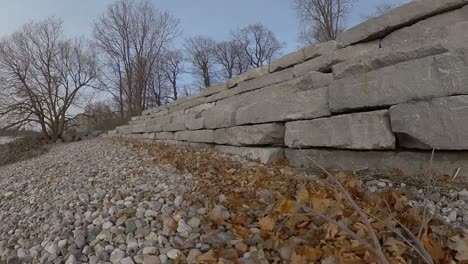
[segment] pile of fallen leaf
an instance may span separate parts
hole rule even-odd
[[[230,211],[232,217],[219,221],[212,221],[212,226],[221,230],[230,229],[239,241],[248,241],[253,236],[249,229],[253,227],[258,228],[263,242],[256,246],[255,250],[262,250],[262,256],[256,260],[251,258],[254,254],[247,254],[251,248],[226,246],[214,249],[198,257],[197,261],[201,263],[246,263],[283,263],[377,263],[377,258],[363,245],[362,241],[372,244],[372,240],[363,219],[345,196],[325,174],[308,177],[296,177],[284,161],[268,166],[260,164],[252,166],[209,151],[189,149],[137,141],[115,141],[135,149],[147,151],[157,164],[170,164],[182,173],[192,174],[198,183],[195,191],[211,201],[213,207],[222,202]],[[360,180],[339,172],[336,176],[368,219],[377,236],[381,249],[389,263],[425,263],[411,242],[411,236],[404,232],[409,231],[428,252],[434,263],[468,263],[468,236],[462,232],[435,220],[431,220],[421,224],[426,214],[421,210],[409,207],[406,202],[412,197],[408,194],[391,191],[371,194],[363,187]],[[327,216],[358,236],[359,240],[335,224],[317,215],[317,213]],[[282,259],[268,259],[269,254],[263,252],[278,252]]]

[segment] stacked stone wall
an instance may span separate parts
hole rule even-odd
[[[379,17],[372,19],[344,32],[340,40],[317,44],[286,55],[268,65],[251,70],[224,83],[207,88],[199,93],[144,112],[142,116],[133,117],[129,124],[109,132],[109,136],[114,137],[151,139],[163,143],[212,148],[217,151],[237,154],[268,163],[286,157],[292,166],[308,166],[312,157],[326,166],[352,170],[368,169],[385,170],[397,169],[404,173],[422,173],[429,164],[432,148],[437,150],[432,170],[437,173],[450,174],[456,171],[468,176],[468,121],[468,0],[415,0]]]

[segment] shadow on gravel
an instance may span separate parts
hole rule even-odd
[[[15,140],[15,141],[0,145],[0,167],[3,166],[21,161],[36,157],[45,153],[50,149],[51,145],[47,145],[38,135],[27,135],[22,137]]]

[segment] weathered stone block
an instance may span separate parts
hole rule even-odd
[[[294,167],[308,167],[315,168],[314,164],[310,159],[314,160],[322,166],[330,169],[355,171],[364,170],[369,170],[373,172],[397,173],[407,176],[426,176],[429,169],[431,158],[431,151],[420,152],[398,151],[363,151],[341,150],[307,149],[290,149],[286,148],[285,153],[290,165]],[[434,175],[453,175],[459,167],[461,169],[458,177],[465,178],[468,176],[468,152],[465,151],[461,152],[436,152],[432,163],[431,170]]]
[[[304,119],[309,119],[331,115],[328,105],[328,92],[326,87],[314,90],[306,91],[284,96],[276,97],[272,99],[262,101],[240,108],[236,114],[236,125],[263,123]]]
[[[270,63],[270,73],[276,72],[293,66],[300,63],[305,61],[304,51],[300,50],[299,51],[293,52],[286,55],[277,60]]]
[[[189,108],[185,110],[185,114],[196,114],[196,117],[202,116],[201,115],[202,112],[215,106],[215,103],[213,102],[209,103],[202,104],[191,108]]]
[[[153,112],[150,114],[149,115],[150,118],[160,117],[168,114],[169,112],[169,110],[167,109],[163,109],[156,112]]]
[[[131,132],[132,133],[144,133],[145,131],[145,125],[132,125]]]
[[[185,130],[185,122],[176,122],[178,123],[173,123],[163,124],[162,127],[163,131],[170,132],[178,131],[182,131]]]
[[[241,82],[242,82],[260,77],[269,74],[269,65],[266,65],[261,67],[252,69],[233,78],[229,80],[228,80],[226,84],[228,88],[230,88],[234,87]]]
[[[345,31],[341,36],[340,39],[342,46],[348,46],[352,44],[382,37],[397,29],[413,24],[422,19],[462,7],[464,5],[468,4],[468,0],[446,0],[442,1],[438,0],[416,0],[403,5],[392,10],[385,14],[375,18],[373,18],[350,29]]]
[[[397,49],[391,48],[384,48],[372,51],[360,57],[343,62],[333,66],[334,79],[340,79],[349,76],[356,75],[404,62],[440,54],[448,51],[449,50],[440,44],[432,44],[428,46],[422,46],[406,45]]]
[[[158,132],[162,131],[163,127],[162,124],[157,124],[150,126],[146,126],[145,128],[145,132],[147,133]]]
[[[326,147],[346,149],[368,150],[375,149],[395,149],[395,138],[391,130],[389,117],[387,110],[350,114],[304,121],[298,121],[286,123],[285,144],[292,148],[315,147]]]
[[[422,101],[403,104],[393,106],[390,110],[392,129],[399,139],[399,145],[403,147],[423,149],[454,150],[464,150],[468,149],[468,127],[466,123],[468,119],[468,94],[461,96],[457,96],[434,99],[429,101]]]
[[[202,117],[198,118],[185,120],[185,127],[189,130],[197,130],[205,128],[204,123],[204,118]]]
[[[176,140],[187,141],[205,143],[213,143],[214,141],[214,130],[197,130],[195,131],[180,131],[175,133],[175,135],[174,139]]]
[[[200,97],[207,97],[213,94],[215,94],[227,89],[228,89],[226,83],[220,83],[222,84],[217,84],[210,87],[204,88],[199,94]]]
[[[331,51],[334,51],[338,49],[338,44],[336,41],[332,40],[327,42],[317,44],[302,48],[301,51],[302,51],[304,56],[304,60],[307,60],[315,58],[325,54]]]
[[[260,124],[262,125],[245,126],[241,126],[226,128],[215,130],[214,136],[216,144],[231,145],[235,146],[250,145],[283,145],[284,141],[284,125],[280,124]]]
[[[285,70],[267,75],[247,81],[239,83],[238,87],[236,89],[241,93],[257,89],[276,84],[285,82],[290,80],[294,78],[292,71],[293,70],[287,69]]]
[[[130,125],[123,125],[125,126],[120,126],[116,128],[117,133],[120,134],[131,134],[132,132],[132,126]]]
[[[236,121],[235,120],[236,107],[232,105],[226,105],[224,106],[219,106],[212,110],[214,111],[207,112],[204,117],[204,126],[208,129],[222,128],[226,127],[235,126]]]
[[[236,155],[247,158],[247,159],[258,160],[262,163],[267,164],[271,163],[284,158],[285,157],[283,148],[266,148],[244,147],[238,147],[218,145],[214,147],[214,151]]]
[[[316,58],[297,65],[293,67],[294,76],[297,77],[313,71],[326,72],[331,72],[332,66],[338,63],[354,58],[361,56],[375,50],[379,49],[380,45],[380,40],[370,42],[358,44],[334,51],[328,52],[323,55]]]
[[[332,112],[340,112],[352,109],[360,109],[372,107],[382,107],[406,102],[414,100],[420,100],[448,96],[456,94],[464,94],[468,93],[468,65],[467,56],[463,54],[447,53],[398,64],[355,76],[352,76],[334,81],[329,88],[329,102]]]
[[[173,140],[174,138],[174,132],[160,132],[158,133],[150,133],[150,139],[157,140]]]
[[[468,21],[468,5],[462,8],[427,18],[407,27],[405,27],[393,32],[382,39],[381,45],[385,48],[386,47],[400,48],[408,45],[413,46],[420,46],[429,45],[440,41],[446,39],[449,34],[449,28],[459,22]],[[464,35],[457,35],[452,39],[462,38]],[[452,41],[449,41],[445,44],[450,45]]]

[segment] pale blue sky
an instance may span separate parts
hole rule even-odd
[[[240,27],[253,23],[260,22],[264,24],[273,31],[280,40],[286,44],[285,53],[291,52],[297,48],[298,23],[291,5],[292,0],[164,0],[153,0],[154,5],[158,8],[169,12],[175,17],[180,19],[184,37],[196,35],[206,35],[218,40],[226,38],[231,30]],[[0,37],[16,30],[23,24],[33,19],[42,19],[52,15],[63,18],[66,33],[71,36],[91,36],[93,22],[105,9],[112,0],[0,0]],[[378,3],[385,2],[405,3],[409,0],[358,0],[350,17],[348,25],[352,26],[361,22],[360,14],[371,12]]]

